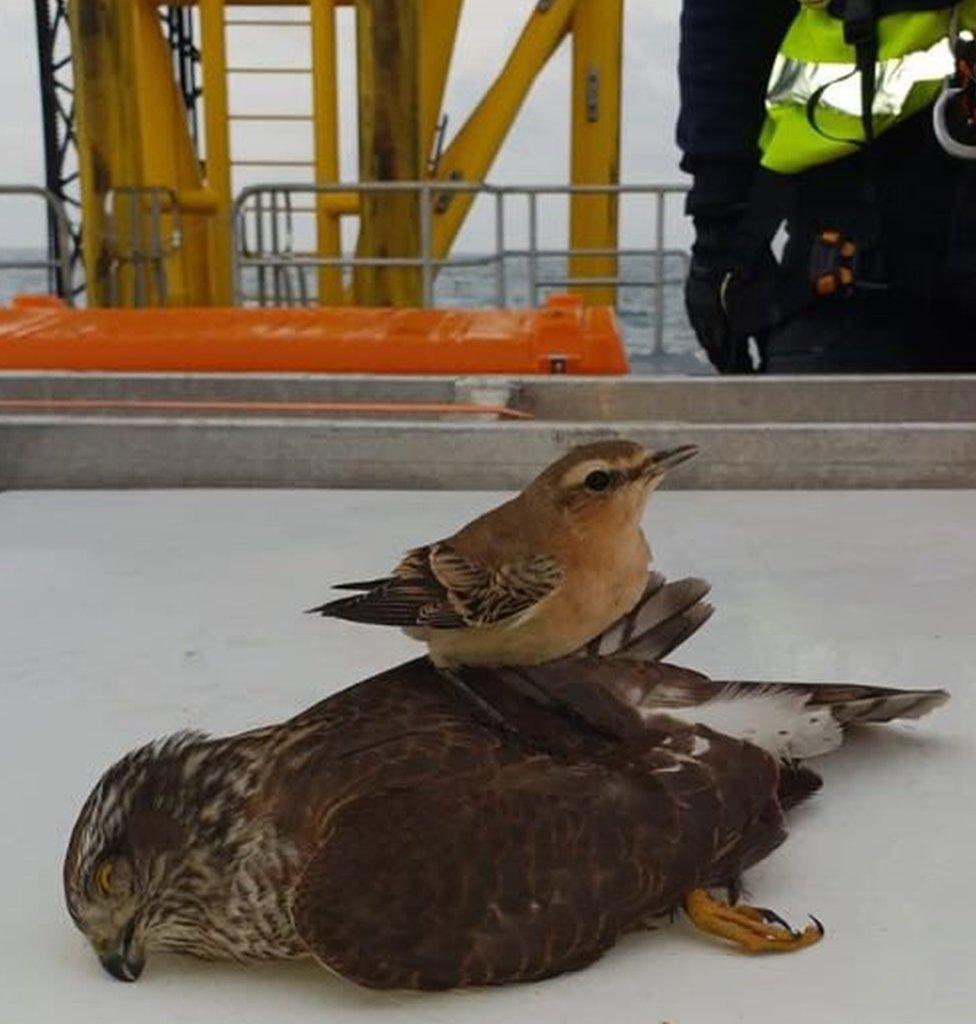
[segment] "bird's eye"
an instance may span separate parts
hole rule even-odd
[[[584,485],[586,489],[592,492],[602,492],[609,488],[611,481],[611,476],[608,472],[600,470],[594,470],[587,475],[584,481]]]
[[[95,873],[95,883],[98,889],[101,894],[107,896],[111,893],[112,883],[113,865],[111,860],[104,860],[98,866]]]

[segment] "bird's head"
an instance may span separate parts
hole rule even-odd
[[[528,488],[548,495],[550,500],[577,518],[601,521],[609,517],[637,521],[642,514],[649,494],[658,486],[670,469],[695,455],[699,449],[694,444],[653,452],[630,440],[609,440],[576,447],[544,471]]]
[[[82,808],[71,835],[63,872],[66,903],[74,922],[90,942],[105,969],[119,980],[134,981],[140,976],[147,952],[156,949],[192,951],[194,935],[201,930],[200,909],[213,889],[216,872],[214,851],[227,843],[224,835],[218,844],[205,842],[207,814],[211,814],[214,835],[221,833],[219,791],[227,788],[211,769],[210,744],[201,733],[181,733],[131,752],[104,773]],[[209,809],[206,786],[214,786]]]

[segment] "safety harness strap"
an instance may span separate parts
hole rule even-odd
[[[878,56],[877,21],[873,0],[846,0],[843,17],[845,42],[855,47],[855,65],[860,77],[861,113],[865,144],[870,145],[874,138],[873,111],[876,77],[876,64]]]
[[[876,64],[878,57],[877,16],[874,0],[845,0],[840,15],[843,21],[845,42],[855,49],[855,60],[853,69],[840,77],[823,84],[808,97],[805,108],[806,118],[811,128],[821,136],[835,142],[843,142],[858,146],[870,146],[874,139],[873,107],[876,88]],[[817,123],[817,110],[824,93],[828,88],[848,79],[858,73],[860,82],[860,113],[864,136],[864,140],[835,137],[824,131]]]

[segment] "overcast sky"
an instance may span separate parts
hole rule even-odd
[[[627,0],[621,181],[627,182],[680,181],[674,135],[677,101],[676,71],[678,0]],[[0,119],[0,182],[43,182],[43,164],[33,11],[27,0],[0,0],[0,93],[4,98],[4,117]],[[565,181],[568,176],[570,47],[565,43],[538,79],[488,178],[497,183],[548,183]],[[445,101],[452,128],[458,128],[500,68],[533,4],[532,0],[466,0]],[[231,29],[228,41],[232,62],[301,63],[306,30],[283,29],[271,41],[267,30]],[[270,95],[267,75],[260,81],[238,81],[231,86],[231,103],[239,112],[261,109],[307,109],[307,84],[292,78],[277,81],[274,87],[294,94]],[[355,137],[353,79],[351,11],[340,11],[342,58],[342,153],[344,177],[355,178]],[[30,245],[41,239],[41,220],[23,206],[4,205],[2,245]],[[651,225],[648,213],[635,200],[623,217],[625,243],[645,242]],[[488,210],[473,219],[461,240],[462,248],[484,248],[491,242]],[[565,238],[563,212],[554,201],[550,213],[543,213],[543,239],[554,243]],[[266,146],[267,138],[248,125],[249,137],[235,135],[233,148],[236,156],[254,155]],[[295,156],[307,155],[307,139],[295,139]],[[290,145],[287,137],[276,137],[276,149]],[[681,231],[675,203],[674,230]],[[245,16],[260,16],[252,7]]]

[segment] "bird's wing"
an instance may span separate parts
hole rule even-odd
[[[874,686],[730,681],[714,680],[698,672],[663,662],[645,662],[624,657],[592,658],[571,657],[538,665],[495,668],[489,678],[481,668],[456,669],[465,684],[484,699],[502,684],[546,706],[562,709],[604,733],[621,738],[637,736],[660,713],[708,725],[721,732],[750,739],[790,761],[819,756],[839,747],[846,724],[921,717],[947,702],[949,695],[945,690],[899,690]]]
[[[713,606],[704,601],[710,590],[709,582],[699,578],[686,578],[667,583],[663,574],[651,572],[643,595],[631,610],[576,652],[579,657],[622,657],[644,661],[656,661],[665,657],[704,624],[714,611]]]
[[[343,585],[339,589],[356,589],[364,592],[309,609],[322,615],[369,623],[445,629],[488,625],[506,620],[531,608],[557,587],[563,576],[559,562],[547,555],[539,555],[514,563],[491,568],[480,565],[462,555],[447,541],[409,551],[390,577],[364,583]]]
[[[319,961],[347,978],[372,987],[442,988],[536,980],[583,966],[600,956],[620,935],[677,905],[683,893],[700,885],[725,884],[780,843],[784,836],[776,791],[776,763],[756,747],[673,722],[647,737],[644,749],[629,749],[625,765],[588,761],[573,763],[525,750],[507,766],[490,765],[484,773],[450,778],[434,772],[426,783],[364,793],[334,814],[294,893],[291,907],[297,931]]]
[[[943,689],[899,689],[857,684],[817,684],[718,680],[660,660],[701,627],[714,611],[704,599],[710,588],[706,581],[693,577],[667,583],[660,573],[651,573],[645,593],[632,610],[571,656],[537,666],[495,669],[496,677],[544,703],[558,705],[575,712],[592,725],[618,736],[640,729],[646,716],[664,710],[778,697],[812,709],[826,709],[839,725],[920,717],[948,702],[949,694]],[[477,677],[476,670],[464,669],[461,675]]]
[[[432,573],[446,589],[450,603],[458,612],[466,625],[485,626],[516,616],[537,604],[559,585],[563,577],[561,566],[555,558],[542,554],[490,569],[478,569],[446,545],[439,545],[431,550],[430,561]]]

